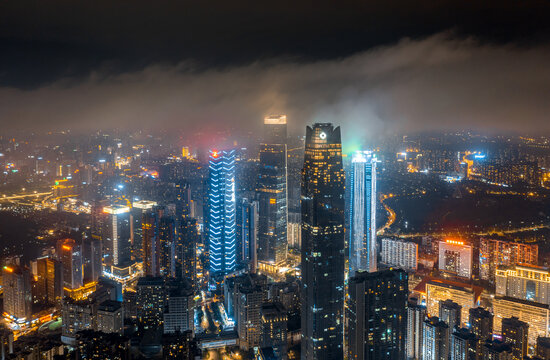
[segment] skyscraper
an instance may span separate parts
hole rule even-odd
[[[437,317],[432,317],[424,321],[423,340],[423,354],[422,359],[429,360],[448,360],[449,348],[448,325]]]
[[[142,224],[141,237],[142,249],[143,269],[146,276],[160,276],[160,267],[159,254],[160,248],[157,230],[158,217],[156,211],[154,209],[143,212],[141,224]]]
[[[31,275],[29,269],[27,268],[16,265],[8,265],[3,267],[3,273],[2,271],[4,292],[3,299],[3,311],[11,316],[21,320],[25,319],[30,322],[32,314],[32,302]]]
[[[309,359],[343,359],[343,312],[344,290],[344,194],[345,181],[342,160],[340,127],[335,128],[329,123],[318,123],[306,129],[306,136],[304,162],[302,173],[301,200],[302,222],[302,250],[301,254],[302,280],[301,298],[302,302],[301,314],[302,330],[302,357]]]
[[[258,235],[258,202],[249,200],[244,198],[241,203],[240,210],[241,214],[240,219],[240,228],[241,258],[241,262],[246,265],[251,272],[255,272],[257,267],[258,254],[257,253],[258,243],[257,239]]]
[[[349,292],[350,296],[347,319],[350,324],[347,333],[348,345],[348,358],[357,360],[404,359],[406,351],[407,317],[408,276],[402,269],[373,272],[358,271],[349,281]]]
[[[178,237],[176,245],[176,277],[180,277],[189,280],[193,288],[196,286],[197,248],[199,237],[196,219],[188,217],[186,218],[180,219],[177,237]]]
[[[107,227],[104,232],[105,236],[103,244],[104,248],[104,255],[105,263],[109,266],[115,266],[120,267],[130,265],[131,255],[131,241],[130,224],[130,208],[126,206],[116,205],[111,206],[105,206],[102,211],[110,216],[105,225]]]
[[[83,278],[85,283],[97,281],[102,274],[102,243],[101,239],[93,238],[88,238],[83,240],[82,247],[83,274]]]
[[[445,322],[449,328],[449,338],[455,329],[460,328],[461,320],[461,315],[462,307],[454,301],[447,299],[447,300],[439,302],[439,316],[440,320]]]
[[[74,239],[63,239],[58,241],[58,259],[63,265],[63,271],[64,287],[71,289],[76,289],[83,286],[82,261],[82,256],[81,245],[76,243]]]
[[[353,154],[352,159],[350,199],[350,238],[349,243],[350,253],[349,257],[350,269],[350,277],[358,270],[373,272],[377,270],[376,223],[376,159],[372,152],[366,151],[358,151]]]
[[[158,258],[160,265],[160,273],[165,276],[175,277],[175,238],[176,234],[175,229],[175,221],[172,216],[164,215],[158,220],[158,234],[159,254]]]
[[[418,303],[418,298],[410,298],[407,308],[407,320],[406,353],[406,359],[412,360],[422,359],[422,347],[424,323],[427,314],[426,307]]]
[[[62,263],[55,259],[47,257],[44,257],[37,259],[37,290],[39,301],[53,303],[51,304],[60,302],[63,297],[63,268]]]
[[[287,237],[287,224],[288,220],[287,201],[287,158],[286,135],[286,115],[277,117],[266,117],[264,121],[265,131],[264,142],[260,147],[260,168],[257,186],[257,196],[259,204],[258,241],[258,260],[277,263],[286,259],[288,246]]]
[[[236,214],[235,171],[235,150],[221,151],[211,150],[209,157],[209,179],[208,202],[208,239],[210,262],[210,269],[211,275],[220,274],[226,274],[235,270],[237,264],[236,253]]]
[[[524,359],[527,355],[528,343],[528,338],[529,324],[520,320],[516,317],[512,317],[510,318],[504,318],[502,321],[502,337],[503,341],[511,346],[514,360],[520,360]]]

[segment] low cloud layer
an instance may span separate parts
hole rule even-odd
[[[456,39],[446,32],[419,41],[403,40],[394,45],[378,48],[337,60],[304,63],[286,60],[263,62],[220,70],[196,70],[191,63],[182,63],[177,66],[151,66],[141,71],[112,76],[97,71],[84,80],[67,78],[32,90],[24,90],[6,87],[0,88],[0,124],[3,129],[25,129],[48,130],[67,128],[83,131],[93,129],[172,129],[193,131],[203,127],[237,128],[246,131],[258,130],[264,115],[272,113],[288,113],[290,131],[301,132],[306,124],[318,121],[343,125],[344,138],[362,137],[381,132],[446,129],[469,129],[550,133],[550,47],[542,46],[523,48],[513,46],[483,45],[471,39]]]

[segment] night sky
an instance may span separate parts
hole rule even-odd
[[[550,133],[550,2],[546,1],[310,1],[144,1],[140,0],[108,1],[7,0],[0,2],[0,124],[5,130],[104,129],[175,129],[193,131],[202,126],[256,130],[265,114],[288,113],[291,131],[301,132],[305,124],[317,121],[329,121],[343,125],[344,138],[367,136],[380,132],[443,129],[464,129]]]

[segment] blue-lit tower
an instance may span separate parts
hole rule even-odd
[[[226,274],[235,270],[237,264],[236,253],[236,219],[235,180],[235,150],[221,151],[211,150],[209,156],[209,179],[208,202],[208,234],[210,265],[210,271],[211,275],[222,274]]]
[[[371,272],[377,271],[376,228],[376,157],[371,151],[357,151],[352,156],[352,161],[350,187],[350,233],[349,246],[350,252],[349,256],[350,276],[354,276],[355,272],[359,270]]]

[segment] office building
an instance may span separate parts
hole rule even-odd
[[[168,300],[164,312],[164,334],[190,331],[194,333],[194,293],[190,283],[184,280],[178,280],[178,283],[169,290]]]
[[[475,335],[466,328],[461,328],[453,331],[450,338],[450,347],[449,360],[477,360],[477,339]]]
[[[234,271],[237,265],[236,230],[235,155],[235,150],[221,151],[211,150],[209,154],[208,220],[207,229],[208,243],[210,262],[210,275],[214,275],[218,274],[223,275]]]
[[[131,212],[131,221],[132,251],[133,257],[137,260],[142,260],[143,250],[143,224],[144,214],[153,210],[154,207],[157,206],[157,202],[144,200],[133,201]]]
[[[356,272],[354,277],[349,279],[349,295],[348,314],[347,318],[349,327],[345,333],[348,340],[348,358],[361,360],[396,359],[404,359],[406,351],[407,317],[408,275],[402,269],[373,272]]]
[[[258,254],[258,223],[259,219],[258,208],[258,201],[251,201],[244,197],[240,205],[240,239],[241,249],[240,253],[241,257],[241,263],[253,273],[257,270]]]
[[[46,302],[54,304],[60,303],[60,302],[63,297],[63,267],[61,262],[55,259],[48,257],[44,257],[37,259],[37,279],[36,288],[39,302]]]
[[[400,239],[393,239],[385,238],[381,240],[381,262],[388,266],[401,268],[407,271],[416,271],[418,260],[418,246],[416,243],[404,241]]]
[[[479,258],[480,274],[481,279],[488,280],[493,284],[495,281],[495,272],[498,267],[520,265],[518,264],[536,266],[538,263],[538,244],[527,244],[516,242],[482,238],[480,242]]]
[[[549,305],[506,297],[496,296],[493,301],[494,325],[494,332],[502,334],[502,324],[504,319],[514,317],[518,318],[519,320],[529,324],[528,340],[529,346],[535,347],[538,337],[547,337],[549,333],[548,330],[550,326],[549,320],[550,318],[550,312]]]
[[[473,260],[472,246],[466,244],[462,241],[456,240],[448,240],[439,242],[439,270],[454,275],[466,278],[470,278],[472,275],[472,258]]]
[[[448,360],[449,352],[449,348],[448,325],[437,317],[432,317],[424,321],[423,340],[423,353],[422,360]]]
[[[529,324],[520,320],[516,317],[511,317],[502,319],[501,324],[501,332],[503,341],[511,346],[513,357],[514,360],[522,360],[528,355],[527,351],[528,347],[528,338]]]
[[[256,188],[256,194],[258,202],[258,259],[265,262],[278,263],[286,259],[288,247],[287,234],[288,213],[287,174],[286,118],[286,116],[272,117],[264,118],[265,135],[264,142],[260,146],[260,161],[259,176]]]
[[[103,248],[101,239],[91,238],[83,239],[82,246],[83,277],[83,283],[96,282],[102,274],[102,260]]]
[[[376,205],[377,201],[376,192],[376,157],[372,152],[366,151],[357,151],[352,156],[352,164],[350,184],[350,235],[349,244],[350,252],[349,256],[350,272],[351,277],[357,270],[373,272],[377,270],[376,222]]]
[[[306,135],[301,196],[302,226],[302,242],[301,261],[302,273],[301,312],[302,332],[301,353],[303,358],[320,359],[343,359],[343,317],[344,285],[344,190],[345,182],[342,164],[341,139],[340,128],[328,123],[318,123],[306,129]]]
[[[160,244],[157,230],[158,228],[158,216],[157,211],[155,209],[147,211],[144,211],[142,215],[142,228],[141,235],[142,249],[143,269],[145,276],[160,276]]]
[[[124,319],[122,303],[118,301],[112,300],[106,300],[99,304],[97,311],[97,315],[96,330],[106,333],[114,333],[123,334],[124,326]]]
[[[83,280],[83,276],[82,249],[80,244],[77,244],[75,240],[71,239],[63,239],[58,241],[57,246],[57,256],[63,267],[63,273],[64,287],[68,289],[76,289],[81,287],[84,285]]]
[[[422,358],[422,346],[424,322],[426,319],[427,314],[426,307],[418,303],[418,298],[410,298],[407,307],[407,324],[406,347],[406,360],[418,360]]]
[[[131,241],[130,210],[129,206],[115,205],[103,207],[103,212],[109,216],[105,224],[103,244],[104,250],[104,263],[108,266],[113,266],[122,267],[129,266],[131,261]]]
[[[30,269],[16,265],[7,265],[3,267],[2,276],[3,300],[3,312],[8,314],[12,317],[20,320],[28,322],[32,320],[32,299],[31,276]]]
[[[281,303],[277,302],[271,303],[264,303],[261,308],[261,329],[262,327],[261,344],[261,348],[269,347],[273,348],[274,352],[279,359],[283,359],[286,358],[287,350],[287,326],[288,318],[287,311]]]
[[[137,288],[136,304],[137,306],[137,316],[139,328],[143,330],[162,329],[163,323],[163,317],[165,305],[165,284],[162,277],[151,277],[147,276],[138,279]]]
[[[507,296],[519,299],[527,300],[545,304],[550,304],[550,271],[545,268],[530,266],[517,265],[509,268],[500,268],[496,270],[496,294],[502,296]]]

